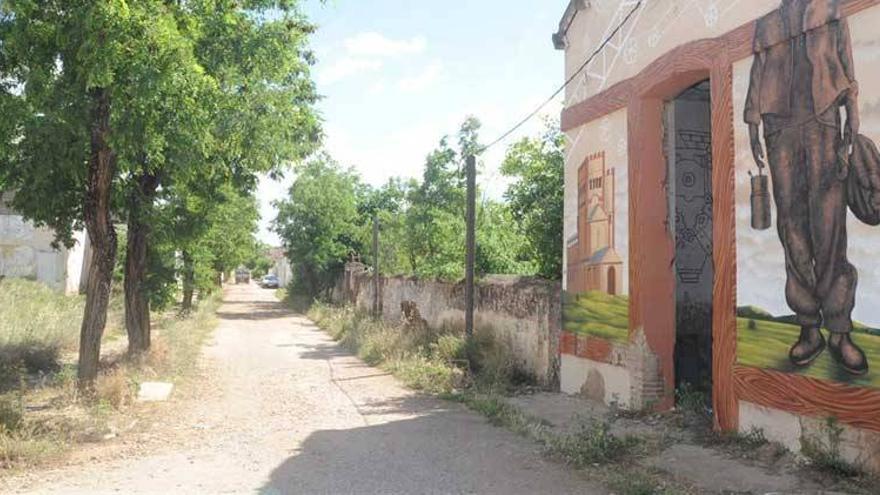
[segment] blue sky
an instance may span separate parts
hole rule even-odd
[[[319,105],[326,135],[325,148],[342,164],[356,168],[366,182],[377,185],[393,176],[420,177],[425,157],[445,134],[453,134],[466,116],[471,114],[483,121],[482,142],[491,141],[548,97],[563,81],[563,53],[552,48],[551,37],[566,6],[566,0],[453,0],[446,2],[402,0],[328,0],[325,5],[316,0],[307,0],[306,13],[319,28],[311,43],[319,61],[313,71],[319,92],[324,98]],[[497,172],[505,148],[518,137],[539,132],[543,124],[539,117],[499,146],[484,155],[480,184],[487,195],[500,196],[506,184]],[[262,221],[260,239],[278,245],[278,238],[267,229],[275,214],[270,202],[285,195],[290,179],[279,182],[264,180],[260,187]],[[558,117],[559,103],[546,107],[544,114]]]

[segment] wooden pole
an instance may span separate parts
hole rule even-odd
[[[466,337],[469,339],[473,337],[474,327],[474,276],[475,254],[475,204],[476,198],[475,183],[476,175],[475,158],[472,154],[466,157],[466,182],[467,186],[466,201],[466,251],[465,284],[465,327]]]
[[[373,263],[373,313],[375,317],[380,317],[380,302],[379,259],[379,223],[377,215],[374,214],[372,219],[373,223],[373,236],[372,241]]]

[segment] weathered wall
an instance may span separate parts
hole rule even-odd
[[[84,268],[87,239],[84,232],[74,233],[75,246],[69,250],[65,248],[55,249],[51,246],[55,234],[49,229],[36,227],[5,206],[9,196],[0,197],[0,276],[24,278],[40,281],[53,288],[68,293],[77,293],[80,289],[80,282]]]
[[[721,35],[757,18],[776,8],[779,1],[757,0],[653,0],[642,4],[612,39],[608,47],[590,63],[585,71],[566,87],[566,107],[572,106],[636,74],[660,56],[687,42]],[[622,0],[613,2],[605,1],[588,2],[588,7],[578,12],[568,30],[566,38],[568,45],[565,52],[565,78],[571,77],[580,67],[587,57],[613,30],[637,4],[637,0]]]
[[[555,389],[558,385],[558,339],[561,322],[560,288],[558,283],[530,277],[502,276],[489,276],[478,282],[475,294],[475,326],[490,331],[497,341],[508,347],[520,370],[535,377],[543,385]],[[464,329],[464,284],[450,283],[402,277],[381,277],[382,317],[388,321],[399,321],[402,317],[401,307],[405,303],[412,303],[429,326],[436,328],[447,326]],[[371,274],[358,268],[347,272],[335,295],[337,299],[352,302],[364,310],[371,310],[373,302],[373,290]]]

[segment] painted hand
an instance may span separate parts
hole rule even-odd
[[[749,124],[749,131],[752,154],[755,161],[759,169],[763,169],[765,166],[764,157],[765,157],[763,145],[760,138],[759,126],[756,124]]]
[[[855,138],[859,135],[860,120],[857,101],[852,97],[848,98],[845,106],[847,117],[844,129],[844,143],[846,147],[847,156],[852,155]]]

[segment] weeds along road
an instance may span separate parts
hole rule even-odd
[[[248,493],[275,494],[298,493],[484,493],[517,494],[606,492],[578,473],[543,459],[538,446],[508,431],[488,424],[485,418],[457,404],[414,394],[384,372],[366,365],[342,349],[307,319],[286,309],[271,292],[252,286],[229,286],[219,313],[220,323],[206,350],[202,366],[210,371],[212,386],[186,402],[172,422],[154,427],[189,439],[178,442],[173,438],[136,456],[80,463],[24,479],[13,490],[20,493],[146,493],[179,494]]]

